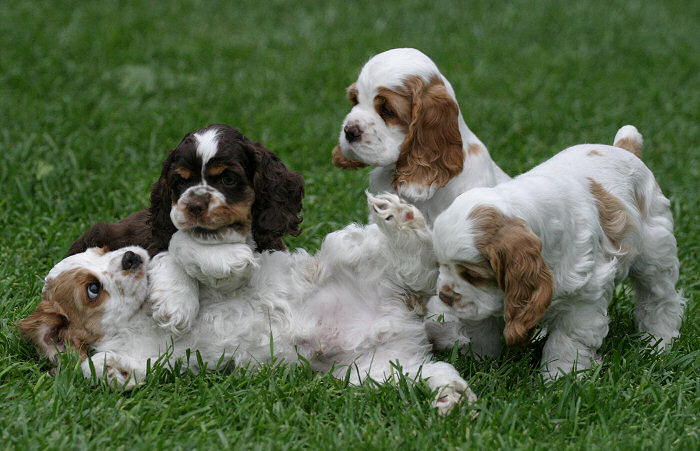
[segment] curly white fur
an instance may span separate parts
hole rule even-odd
[[[115,292],[104,305],[103,337],[90,345],[92,356],[81,365],[86,376],[90,376],[90,361],[99,374],[127,389],[143,381],[149,361],[164,357],[171,362],[184,358],[188,349],[198,350],[204,362],[213,368],[222,358],[237,365],[256,365],[279,358],[292,363],[303,358],[319,371],[333,371],[336,376],[344,377],[349,368],[352,382],[357,385],[368,378],[381,382],[391,379],[399,370],[411,378],[422,377],[438,393],[433,405],[444,415],[461,400],[472,402],[477,398],[451,364],[431,361],[431,350],[422,321],[405,306],[406,296],[424,296],[434,290],[437,270],[425,271],[425,267],[436,267],[430,238],[420,211],[391,195],[368,196],[368,204],[377,224],[365,227],[351,225],[328,236],[315,257],[304,251],[249,253],[243,243],[237,249],[225,249],[226,256],[237,255],[239,261],[216,265],[220,257],[213,248],[195,248],[174,235],[170,253],[157,254],[148,264],[149,281],[161,299],[173,298],[167,291],[168,284],[179,291],[177,280],[185,276],[217,273],[234,282],[224,288],[199,285],[199,309],[186,330],[176,334],[161,327],[151,318],[151,305],[143,303],[143,296],[119,296]],[[103,259],[115,259],[125,251],[120,250],[103,255],[92,251],[72,256],[57,265],[53,274],[68,266],[94,267]],[[113,307],[123,309],[126,303],[134,314],[111,325]],[[96,276],[103,280],[115,277],[114,271],[105,271]],[[147,253],[137,248],[129,248],[147,262]],[[189,361],[190,368],[198,370],[196,361]],[[181,304],[171,310],[176,315]]]

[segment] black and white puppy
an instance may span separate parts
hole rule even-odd
[[[91,247],[106,247],[111,250],[131,245],[136,245],[147,249],[151,255],[168,249],[171,237],[177,230],[183,230],[196,240],[204,243],[248,241],[259,251],[287,249],[281,238],[287,234],[298,236],[304,186],[302,177],[285,166],[278,157],[258,143],[251,141],[236,129],[226,125],[214,124],[187,134],[176,148],[172,149],[163,163],[161,177],[152,187],[150,208],[139,211],[115,223],[97,223],[73,243],[67,255],[79,253]]]

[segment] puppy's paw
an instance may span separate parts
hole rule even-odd
[[[375,196],[366,191],[368,207],[373,221],[386,233],[392,235],[398,235],[402,232],[413,231],[425,231],[426,227],[424,218],[422,214],[417,208],[410,204],[403,202],[397,195],[386,193]]]
[[[187,290],[184,292],[180,290],[167,292],[160,289],[157,293],[152,293],[151,298],[153,302],[152,311],[152,316],[158,325],[177,336],[186,332],[190,329],[199,309],[198,290]]]
[[[148,271],[149,285],[149,299],[151,306],[153,319],[161,326],[175,335],[181,334],[188,331],[199,310],[199,283],[187,274],[170,253],[162,253],[157,255],[152,260]]]
[[[130,369],[128,364],[113,353],[109,352],[99,352],[81,362],[81,369],[85,378],[92,378],[91,362],[98,381],[105,381],[110,388],[115,388],[126,391],[130,391],[139,384],[136,373]]]
[[[454,379],[444,386],[440,387],[432,406],[438,410],[439,415],[444,416],[448,415],[453,409],[458,404],[465,401],[469,404],[477,401],[477,397],[464,380],[460,379]]]

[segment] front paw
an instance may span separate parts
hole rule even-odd
[[[161,292],[151,294],[151,300],[153,301],[152,312],[152,316],[155,322],[161,327],[167,330],[177,336],[187,332],[190,329],[199,309],[198,290],[184,290],[177,292]]]
[[[81,366],[82,372],[85,378],[92,378],[93,371],[98,381],[105,381],[110,388],[115,388],[126,391],[129,391],[139,384],[135,371],[132,371],[126,363],[122,361],[114,354],[110,352],[100,352],[82,361]]]
[[[432,404],[432,407],[436,408],[440,416],[446,416],[452,411],[454,407],[460,403],[466,401],[468,405],[477,401],[477,397],[464,380],[456,379],[449,382],[449,384],[441,387],[439,389],[435,399]]]
[[[199,285],[197,281],[188,275],[170,253],[162,253],[155,256],[150,263],[148,275],[149,281],[149,298],[151,305],[153,319],[162,327],[176,335],[186,332],[190,327],[198,312],[199,306]]]
[[[384,232],[393,235],[397,235],[401,232],[412,231],[422,232],[426,231],[426,226],[424,218],[421,212],[414,206],[404,202],[395,194],[385,193],[375,196],[366,191],[368,207],[373,220]]]

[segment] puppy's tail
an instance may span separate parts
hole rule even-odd
[[[642,159],[642,151],[643,139],[637,128],[631,125],[626,125],[619,129],[614,138],[614,146],[627,150],[639,158]]]

